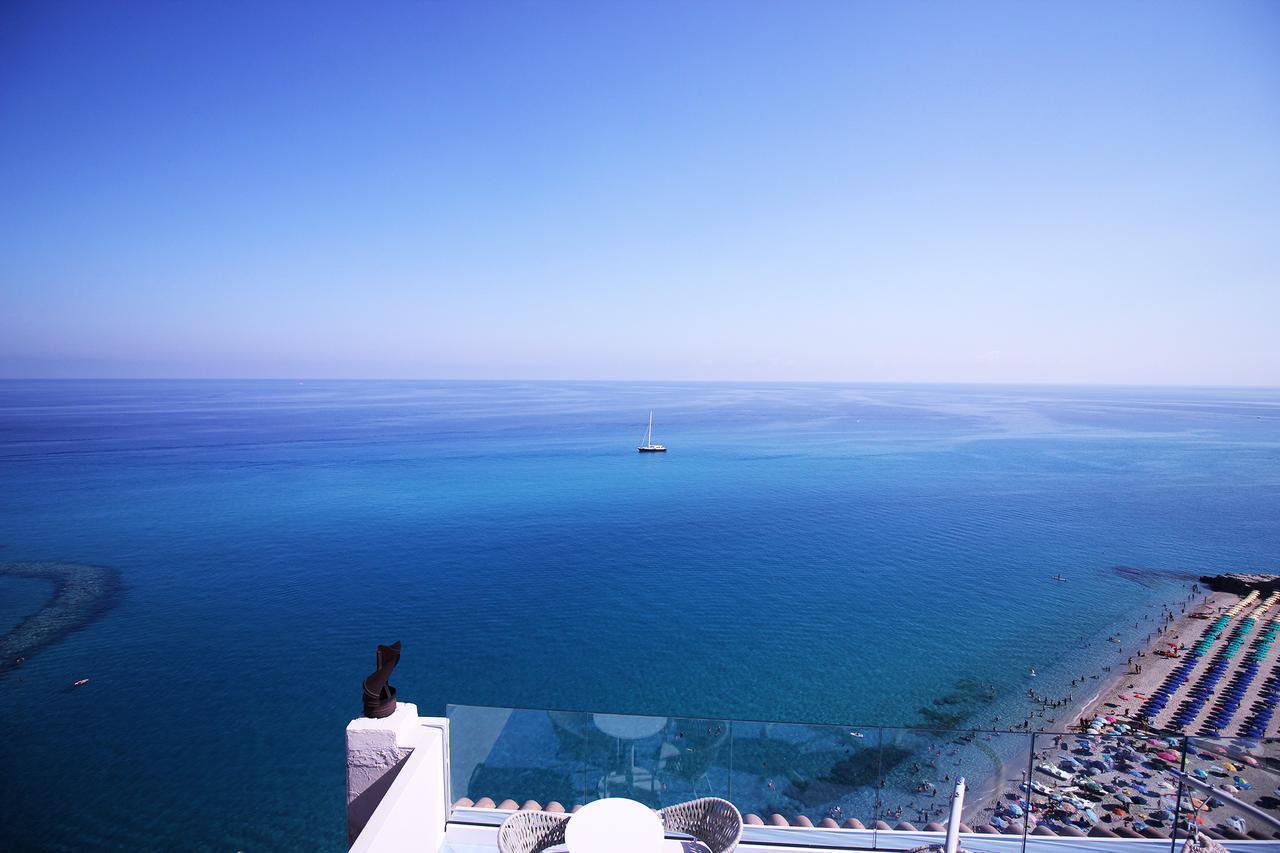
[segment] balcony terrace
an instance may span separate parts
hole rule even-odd
[[[352,851],[428,850],[434,853],[490,853],[497,850],[497,827],[515,811],[573,812],[601,798],[623,797],[658,808],[710,795],[731,801],[743,815],[742,851],[865,850],[903,851],[944,842],[954,781],[963,775],[970,783],[958,826],[961,847],[970,851],[1050,853],[1072,849],[1150,851],[1180,849],[1193,826],[1235,851],[1280,852],[1280,740],[1190,737],[1172,733],[1139,732],[1101,717],[1084,732],[933,731],[462,706],[450,706],[444,718],[419,717],[413,705],[403,704],[385,720],[359,719],[348,726],[348,822]],[[692,842],[669,837],[663,850],[690,850]]]

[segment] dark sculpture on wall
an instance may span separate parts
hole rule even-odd
[[[366,678],[363,683],[363,696],[364,716],[371,718],[383,718],[391,715],[396,709],[396,688],[389,684],[389,680],[400,658],[401,643],[398,641],[389,646],[379,645],[377,649],[376,664],[376,671]]]

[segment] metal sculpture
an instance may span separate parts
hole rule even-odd
[[[398,641],[388,646],[382,645],[377,646],[376,671],[363,680],[363,696],[364,716],[371,718],[384,718],[393,714],[396,708],[396,688],[388,682],[400,658],[401,643]]]

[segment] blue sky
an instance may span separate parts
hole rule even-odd
[[[418,3],[346,4],[9,2],[0,13],[0,376],[561,378],[1280,384],[1280,3],[1219,1],[1202,3]]]

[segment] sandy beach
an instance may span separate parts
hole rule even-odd
[[[1221,734],[1235,735],[1243,725],[1267,675],[1280,660],[1260,628],[1280,618],[1280,597],[1247,596],[1205,591],[1193,586],[1185,599],[1162,606],[1159,616],[1145,616],[1134,627],[1150,620],[1151,629],[1140,648],[1120,650],[1121,667],[1096,661],[1096,672],[1083,672],[1073,686],[1086,688],[1086,698],[1043,697],[1028,689],[1030,701],[1052,711],[1056,725],[1036,725],[1043,712],[1033,712],[1029,730],[1046,732],[1037,736],[1031,767],[1006,762],[999,782],[980,781],[965,808],[965,823],[1010,832],[1029,820],[1058,832],[1153,837],[1171,832],[1176,821],[1196,820],[1210,833],[1223,837],[1272,837],[1271,829],[1232,804],[1230,798],[1274,813],[1280,802],[1273,793],[1279,780],[1267,760],[1267,744],[1243,740],[1212,740],[1200,736],[1215,701],[1206,698],[1184,733],[1197,736],[1187,755],[1186,771],[1195,778],[1184,784],[1178,775],[1181,741],[1169,727],[1174,710],[1192,695],[1192,689],[1220,650],[1233,640],[1243,652],[1232,655],[1214,696],[1252,659],[1257,666],[1241,704]],[[1169,704],[1144,726],[1139,723],[1144,698],[1155,694],[1179,666],[1190,666],[1190,679],[1173,691]],[[1213,651],[1196,659],[1185,652],[1207,635],[1213,636]],[[1220,617],[1226,627],[1214,634],[1213,627]],[[1274,735],[1274,723],[1266,727],[1267,736]]]
[[[1133,694],[1152,695],[1182,660],[1160,656],[1156,652],[1167,648],[1169,643],[1192,645],[1208,626],[1206,620],[1195,618],[1200,612],[1216,614],[1241,600],[1241,596],[1219,592],[1193,593],[1177,605],[1166,605],[1165,613],[1175,614],[1172,622],[1157,624],[1144,648],[1137,649],[1124,670],[1113,674],[1089,698],[1078,704],[1079,709],[1075,714],[1076,722],[1086,721],[1101,713],[1122,716],[1128,711],[1137,714],[1141,702]]]

